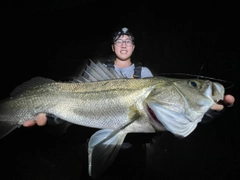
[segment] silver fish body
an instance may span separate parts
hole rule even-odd
[[[134,79],[120,79],[104,81],[84,83],[62,83],[54,82],[45,78],[37,77],[24,84],[24,87],[28,87],[27,90],[17,94],[1,102],[0,107],[0,113],[1,121],[4,121],[13,125],[22,125],[27,120],[32,119],[36,119],[36,117],[39,113],[43,113],[55,115],[55,116],[72,123],[89,127],[115,129],[125,124],[130,119],[131,113],[131,108],[139,108],[136,106],[141,106],[139,101],[144,100],[149,93],[152,86],[152,80],[148,79],[138,81]],[[140,132],[153,132],[154,130],[151,125],[147,128],[135,128],[131,131]],[[37,86],[36,83],[40,83]]]
[[[100,63],[96,64],[92,64],[87,71],[88,76],[82,77],[81,82],[56,82],[50,79],[38,77],[24,83],[13,91],[10,97],[0,102],[0,138],[5,136],[17,127],[21,126],[26,120],[35,119],[39,113],[43,113],[50,114],[69,122],[83,126],[98,128],[101,129],[91,136],[89,143],[89,174],[94,178],[99,176],[114,160],[122,144],[127,133],[141,132],[150,133],[157,131],[164,131],[168,130],[178,137],[186,137],[193,131],[201,120],[206,111],[215,103],[222,99],[224,94],[224,88],[221,84],[207,80],[195,79],[180,79],[161,77],[156,77],[140,79],[129,79],[121,77],[112,79],[107,73],[111,74]],[[93,72],[97,73],[94,77],[90,77]],[[103,73],[106,77],[101,75]]]

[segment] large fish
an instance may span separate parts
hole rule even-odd
[[[0,102],[0,138],[5,136],[16,128],[21,126],[26,120],[35,119],[39,113],[45,113],[75,124],[88,127],[99,128],[92,136],[89,141],[88,147],[89,159],[89,175],[93,178],[100,176],[113,162],[122,144],[127,133],[153,133],[157,131],[169,131],[178,137],[186,137],[193,131],[201,120],[206,111],[214,104],[223,99],[224,92],[224,88],[221,84],[207,80],[195,79],[182,79],[162,77],[163,76],[140,79],[129,79],[117,74],[113,69],[109,70],[100,62],[95,63],[91,62],[82,75],[71,82],[57,82],[50,79],[39,77],[34,78],[16,88],[11,94],[9,98],[5,99]]]

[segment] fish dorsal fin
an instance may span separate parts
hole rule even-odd
[[[87,69],[83,71],[85,73],[81,76],[92,82],[100,80],[102,80],[101,76],[89,66],[87,66]]]
[[[109,73],[109,71],[103,64],[98,61],[96,64],[92,61],[90,59],[90,66],[98,75],[98,80],[104,80],[113,79],[116,77],[111,73]]]
[[[111,79],[125,78],[124,75],[120,74],[117,73],[114,68],[107,68],[107,66],[105,66],[100,62],[98,61],[96,65],[101,69],[102,69],[108,78]],[[94,64],[93,62],[92,64]]]
[[[104,64],[98,61],[99,62],[95,63],[91,60],[90,61],[90,65],[87,65],[85,70],[83,70],[83,73],[77,77],[76,77],[72,80],[75,82],[91,82],[105,80],[118,79],[123,78],[127,78],[122,75],[123,74],[119,74],[114,70],[116,69],[111,68],[107,68]]]
[[[48,78],[40,77],[35,77],[31,79],[30,80],[25,82],[18,86],[12,91],[10,95],[12,96],[16,96],[21,93],[27,89],[31,88],[32,87],[39,86],[37,85],[42,85],[46,83],[52,83],[56,81],[53,80]]]

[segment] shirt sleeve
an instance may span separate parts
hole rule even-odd
[[[205,113],[203,117],[201,122],[200,123],[204,124],[208,123],[212,121],[225,111],[225,107],[223,110],[219,111],[217,111],[210,109]]]
[[[153,77],[153,75],[151,71],[146,67],[142,67],[141,76],[141,78],[152,77]]]

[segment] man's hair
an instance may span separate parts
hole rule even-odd
[[[130,37],[131,37],[133,44],[134,42],[134,37],[130,31],[129,33],[129,29],[125,27],[123,27],[123,29],[122,27],[120,31],[116,31],[113,36],[113,43],[115,43],[115,41],[119,39],[121,36],[126,35]]]

